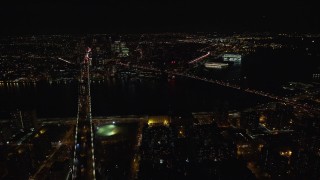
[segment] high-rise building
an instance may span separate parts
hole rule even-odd
[[[117,41],[113,41],[115,42],[111,44],[111,50],[114,56],[119,57],[128,57],[129,55],[129,48],[127,47],[125,42]]]

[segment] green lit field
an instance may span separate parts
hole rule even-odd
[[[136,132],[137,125],[134,123],[117,123],[115,124],[107,124],[97,127],[95,131],[96,136],[102,138],[116,138],[120,137],[125,138],[129,138],[133,135],[131,134]]]
[[[105,125],[98,128],[96,133],[97,133],[98,136],[105,137],[112,136],[120,133],[123,128],[116,126],[118,125],[111,124],[107,124],[109,125]]]
[[[117,178],[114,179],[131,179],[131,174],[127,173],[132,171],[131,164],[132,166],[134,154],[137,143],[138,131],[140,127],[140,123],[137,121],[127,123],[114,121],[114,122],[109,121],[104,124],[95,124],[95,151],[96,165],[102,169],[111,171],[116,173],[111,175]],[[104,172],[99,176],[104,177],[100,179],[106,179],[111,174],[104,174]]]

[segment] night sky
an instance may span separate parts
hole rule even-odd
[[[51,33],[103,33],[122,32],[126,33],[137,32],[190,32],[203,31],[234,32],[263,32],[267,31],[276,32],[320,32],[320,14],[316,5],[305,2],[295,3],[292,2],[288,4],[270,1],[241,2],[227,1],[210,3],[202,0],[187,1],[183,0],[114,0],[105,2],[76,0],[46,0],[38,1],[32,0],[26,1],[8,0],[0,4],[1,34],[31,34],[38,33],[42,34]]]

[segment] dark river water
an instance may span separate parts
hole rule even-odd
[[[166,79],[145,79],[140,82],[129,80],[131,79],[111,78],[101,83],[92,83],[91,87],[92,103],[92,110],[93,116],[123,115],[140,114],[171,114],[187,113],[199,111],[214,111],[239,109],[243,109],[266,101],[266,99],[232,89],[204,82],[188,79],[177,79],[169,81]],[[213,73],[211,78],[233,79],[241,77],[246,77],[245,87],[249,87],[278,93],[282,83],[290,81],[309,81],[313,72],[318,72],[319,66],[319,57],[312,56],[308,56],[305,51],[294,51],[289,49],[277,50],[264,49],[243,58],[242,61],[241,69],[234,68],[225,73]],[[27,110],[36,110],[38,117],[76,117],[78,84],[74,82],[75,83],[61,84],[41,82],[34,84],[0,84],[0,113],[2,117],[9,117],[8,112],[18,109]]]
[[[140,114],[166,114],[171,113],[175,114],[202,111],[216,111],[220,108],[235,109],[242,109],[264,101],[264,98],[259,97],[231,89],[204,82],[188,79],[177,79],[168,81],[167,79],[155,80],[147,79],[140,82],[126,79],[121,79],[111,78],[102,83],[91,83],[92,109],[93,116],[123,115]],[[24,110],[36,110],[38,117],[69,117],[76,116],[78,84],[76,82],[72,83],[62,84],[42,82],[43,83],[8,85],[2,84],[0,87],[0,104],[2,116],[8,116],[8,112],[12,111],[18,108]]]

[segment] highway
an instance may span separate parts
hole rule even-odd
[[[91,106],[90,83],[90,62],[91,58],[90,57],[91,49],[87,47],[84,60],[81,65],[79,84],[78,110],[76,123],[75,138],[74,151],[73,156],[74,154],[72,173],[72,179],[82,180],[83,179],[96,179],[95,174],[95,162],[94,153],[93,130],[92,123]]]
[[[211,53],[209,51],[208,53],[195,59],[188,62],[190,64],[196,63],[203,60],[204,59],[209,56],[210,56]]]

